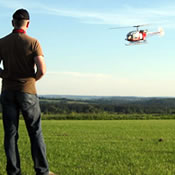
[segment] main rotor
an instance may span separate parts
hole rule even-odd
[[[139,31],[139,27],[146,26],[150,25],[148,24],[141,24],[143,25],[139,25],[129,26],[120,27],[108,28],[111,29],[118,29],[125,28],[129,28],[133,27],[136,28],[137,31]]]

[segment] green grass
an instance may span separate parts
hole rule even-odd
[[[110,120],[100,121],[96,120],[86,121],[74,121],[68,120],[63,121],[43,120],[42,124],[44,136],[47,147],[47,155],[49,162],[51,171],[53,171],[59,175],[175,175],[175,120],[116,120],[108,121]],[[20,121],[20,125],[19,134],[20,134],[19,145],[21,157],[21,163],[23,175],[34,175],[33,166],[30,153],[30,146],[24,123],[23,121]],[[6,163],[3,147],[3,134],[2,121],[0,121],[0,174],[5,175],[5,161]]]

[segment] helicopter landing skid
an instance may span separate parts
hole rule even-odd
[[[143,41],[131,42],[127,44],[125,44],[126,46],[139,45],[143,44],[147,44],[147,41],[145,40]]]

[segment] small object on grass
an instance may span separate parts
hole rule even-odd
[[[157,141],[162,142],[163,142],[163,139],[161,138]]]
[[[143,141],[143,138],[140,138],[140,141]]]

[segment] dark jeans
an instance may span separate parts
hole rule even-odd
[[[13,91],[4,91],[1,95],[1,99],[3,114],[4,138],[4,143],[5,151],[7,159],[7,164],[6,168],[7,172],[8,175],[21,175],[20,162],[18,147],[17,143],[18,139],[19,112],[21,111],[26,125],[31,144],[31,150],[32,156],[34,163],[34,168],[36,172],[36,175],[48,175],[48,163],[46,157],[46,150],[41,128],[40,109],[38,96],[30,94],[21,92]]]

